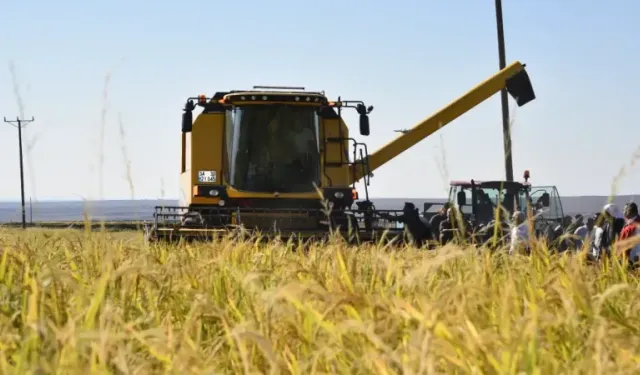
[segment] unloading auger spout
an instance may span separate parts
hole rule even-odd
[[[514,99],[519,107],[523,106],[535,99],[535,93],[524,64],[516,61],[479,84],[441,109],[368,156],[368,160],[355,162],[351,166],[350,176],[354,176],[352,183],[359,181],[368,173],[372,172],[429,136],[478,105],[485,101],[498,92],[505,88]],[[364,165],[368,166],[366,173],[363,169]]]

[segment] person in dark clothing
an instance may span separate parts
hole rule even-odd
[[[455,215],[452,208],[447,209],[447,218],[440,222],[439,228],[438,233],[439,231],[439,241],[442,246],[446,245],[449,242],[454,238],[455,219]]]
[[[580,214],[576,214],[572,221],[566,228],[564,231],[564,235],[568,237],[565,246],[565,250],[570,248],[574,249],[577,247],[577,243],[576,239],[575,232],[578,228],[584,225],[584,217]]]
[[[432,238],[432,234],[430,229],[421,219],[418,208],[417,210],[412,202],[405,202],[402,215],[394,216],[387,213],[381,213],[380,216],[390,221],[400,222],[403,223],[411,235],[417,247],[422,247],[424,243]]]
[[[576,214],[571,224],[568,225],[566,231],[564,232],[573,234],[577,228],[578,228],[583,225],[584,225],[584,219],[583,215],[579,214]]]
[[[572,218],[569,216],[564,216],[561,223],[557,225],[554,229],[554,238],[557,239],[564,233],[566,228],[570,226],[572,222]]]
[[[430,220],[429,224],[434,237],[434,238],[439,239],[440,233],[439,231],[440,227],[440,223],[447,219],[447,211],[450,207],[450,201],[443,204],[443,208],[436,213]]]
[[[478,224],[483,225],[487,225],[490,221],[494,219],[494,212],[495,208],[492,202],[486,193],[482,190],[478,190],[477,195],[476,220]]]
[[[465,220],[460,216],[458,216],[454,208],[449,208],[447,212],[447,219],[440,223],[439,234],[439,238],[441,245],[444,245],[456,238],[457,236],[464,237],[468,233],[469,227],[468,223],[461,223],[460,219]]]
[[[570,247],[572,243],[572,239],[564,235],[573,233],[566,231],[571,228],[573,224],[573,218],[570,216],[565,216],[562,221],[562,224],[558,225],[554,230],[554,243],[556,251],[560,252],[564,252]]]
[[[624,217],[623,213],[620,211],[619,207],[614,204],[608,204],[605,208],[605,226],[610,248],[618,239],[626,223]]]

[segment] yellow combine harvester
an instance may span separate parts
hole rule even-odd
[[[182,121],[181,172],[181,198],[179,207],[155,207],[153,225],[146,230],[149,240],[209,236],[230,231],[237,227],[288,237],[293,236],[306,237],[321,236],[340,226],[342,233],[349,231],[363,241],[378,239],[389,227],[369,200],[367,188],[372,172],[444,126],[506,87],[520,107],[536,98],[524,64],[514,62],[370,155],[365,145],[352,138],[342,116],[342,109],[353,108],[358,112],[360,134],[366,136],[370,134],[368,114],[374,109],[359,101],[329,100],[323,92],[309,92],[302,88],[257,86],[252,90],[218,92],[212,97],[199,96],[187,99]],[[364,179],[365,199],[361,200],[353,184]],[[199,106],[204,110],[194,118],[193,111]],[[401,229],[389,231],[393,235],[401,234]]]

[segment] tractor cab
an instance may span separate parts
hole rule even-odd
[[[501,219],[509,219],[515,211],[527,212],[529,207],[534,218],[536,231],[542,233],[562,222],[564,215],[560,196],[555,186],[532,186],[528,181],[530,177],[529,171],[524,171],[524,182],[512,181],[452,181],[450,185],[449,202],[453,202],[465,218],[475,227],[485,226],[496,219],[496,209],[499,205],[501,209]]]
[[[529,188],[529,195],[533,213],[537,219],[548,222],[554,222],[561,223],[564,216],[563,208],[560,196],[556,187],[557,186],[533,186]]]
[[[495,219],[495,213],[498,206],[502,207],[502,212],[501,216],[509,218],[515,210],[520,210],[525,211],[527,206],[529,185],[521,182],[495,181],[452,181],[450,185],[449,202],[455,202],[455,205],[467,220],[473,222],[476,226],[485,225]]]

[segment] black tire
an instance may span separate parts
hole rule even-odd
[[[191,211],[186,213],[183,217],[181,221],[181,225],[184,226],[196,226],[203,225],[203,220],[202,216],[197,212]]]

